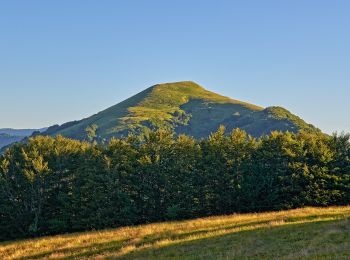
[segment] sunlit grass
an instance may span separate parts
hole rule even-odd
[[[317,257],[322,258],[350,258],[350,207],[330,207],[328,208],[308,208],[277,212],[253,214],[242,214],[204,218],[186,221],[159,223],[101,231],[64,235],[0,243],[0,255],[2,259],[69,258],[152,258],[177,258],[208,259],[219,258],[228,259],[237,257],[262,258],[273,258],[300,259]]]
[[[141,128],[144,122],[152,123],[156,120],[170,127],[176,120],[174,112],[185,112],[181,106],[188,104],[191,106],[191,100],[200,100],[204,103],[210,103],[210,106],[217,106],[225,108],[220,114],[226,118],[230,117],[233,113],[238,112],[242,114],[249,114],[253,112],[263,111],[263,108],[258,106],[216,94],[205,89],[194,82],[186,81],[179,82],[160,84],[153,86],[126,100],[120,103],[90,117],[75,123],[56,132],[53,134],[61,134],[65,136],[79,139],[89,125],[94,124],[98,125],[98,134],[103,137],[112,136],[120,131]],[[219,126],[214,117],[210,118],[215,129]],[[207,110],[203,110],[203,114],[207,114]]]
[[[157,118],[163,120],[171,120],[173,112],[179,111],[181,106],[187,103],[192,99],[201,99],[210,103],[227,104],[235,104],[244,107],[253,111],[259,111],[263,109],[257,106],[222,96],[206,90],[200,86],[193,82],[187,81],[189,82],[180,82],[161,84],[154,86],[152,92],[139,103],[135,106],[129,108],[129,112],[131,112],[130,117],[138,122],[152,118]]]

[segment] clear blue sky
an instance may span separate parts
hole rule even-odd
[[[350,0],[274,0],[208,1],[200,0],[166,1],[140,0],[108,1],[70,0],[48,1],[2,0],[0,4],[0,127],[41,127],[86,117],[112,105],[156,83],[186,80],[193,80],[210,90],[238,99],[263,106],[281,105],[327,132],[344,130],[350,132]]]

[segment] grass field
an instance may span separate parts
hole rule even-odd
[[[350,259],[350,206],[346,207],[308,208],[277,212],[253,214],[242,214],[204,218],[185,221],[159,223],[101,231],[63,235],[33,239],[0,243],[0,259],[37,259],[46,258],[67,259],[106,258],[137,259],[162,259],[166,258],[181,259],[248,259]]]

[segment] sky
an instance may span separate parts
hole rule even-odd
[[[346,0],[243,0],[214,1],[196,0],[126,0],[114,1],[68,0],[52,1],[0,0],[0,127],[25,128],[38,128],[80,119],[92,115],[133,95],[152,85],[159,83],[189,80],[195,81],[207,89],[240,100],[266,107],[275,105],[282,106],[328,133],[345,131],[350,133],[350,14],[350,1]]]

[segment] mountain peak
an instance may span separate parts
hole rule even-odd
[[[200,85],[193,81],[191,81],[187,80],[189,81],[183,81],[169,82],[159,83],[153,86],[159,86],[163,87],[170,86],[189,87],[197,87],[204,88],[200,86]]]
[[[174,92],[178,92],[178,94],[183,95],[201,95],[201,92],[206,91],[203,87],[196,83],[192,81],[180,81],[178,82],[162,83],[152,86],[152,91],[159,91],[163,93],[165,95],[170,93],[168,92],[172,92],[174,95]]]
[[[235,128],[240,128],[255,136],[267,134],[271,131],[276,130],[297,132],[301,129],[312,127],[286,110],[276,109],[265,109],[261,107],[227,97],[218,94],[207,90],[198,84],[192,81],[182,81],[178,82],[156,84],[120,103],[83,120],[70,122],[60,126],[51,127],[46,134],[54,135],[59,134],[69,137],[79,139],[85,139],[85,129],[93,124],[97,126],[97,134],[102,138],[109,138],[113,137],[124,136],[131,132],[136,133],[144,132],[150,129],[165,128],[171,129],[179,134],[184,133],[199,138],[208,136],[211,132],[216,131],[220,125],[224,125],[229,131]]]

